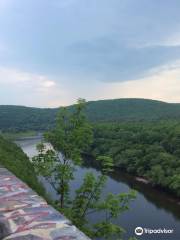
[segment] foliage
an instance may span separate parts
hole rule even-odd
[[[180,104],[172,104],[159,101],[144,99],[116,99],[112,100],[107,100],[95,101],[87,102],[84,112],[89,121],[94,123],[101,122],[138,121],[148,121],[176,119],[180,119]],[[12,106],[0,105],[0,130],[4,132],[19,132],[32,130],[37,131],[46,131],[55,127],[55,120],[58,112],[58,108],[52,109],[48,109],[34,108],[18,106]],[[67,108],[69,112],[73,112],[75,107],[74,105]]]
[[[177,121],[160,121],[155,123],[157,124],[144,122],[138,123],[117,123],[111,124],[111,123],[95,125],[94,132],[94,136],[95,140],[90,151],[89,151],[93,156],[105,155],[114,158],[114,165],[119,168],[124,169],[131,174],[141,176],[147,179],[154,185],[160,186],[169,191],[173,192],[175,195],[180,196],[180,149],[180,123]]]
[[[51,184],[60,196],[60,203],[56,205],[61,211],[73,221],[73,223],[91,237],[104,237],[104,239],[111,239],[111,237],[121,237],[123,232],[122,228],[112,222],[120,214],[128,209],[130,200],[134,199],[135,195],[133,191],[126,194],[125,193],[116,195],[110,194],[102,201],[102,191],[107,178],[106,174],[112,170],[113,166],[113,162],[112,158],[105,156],[97,157],[102,167],[102,173],[97,178],[91,173],[86,174],[81,187],[76,191],[76,195],[74,199],[70,199],[69,194],[69,183],[74,177],[74,166],[81,163],[81,156],[83,152],[89,150],[89,146],[92,142],[93,133],[92,128],[87,121],[83,112],[85,105],[85,101],[81,99],[72,111],[69,111],[65,108],[61,109],[58,115],[56,127],[52,131],[45,134],[45,138],[52,146],[48,148],[42,143],[37,146],[39,154],[33,158],[34,166],[38,174],[43,175]],[[88,220],[88,215],[94,211],[105,212],[107,218],[90,226]]]
[[[180,119],[180,104],[173,104],[160,101],[152,100],[148,99],[122,98],[123,99],[102,100],[98,101],[88,102],[86,112],[87,116],[90,121],[95,123],[100,122],[109,122],[130,121],[153,121],[162,119],[166,120],[171,119]]]
[[[46,134],[45,135],[47,141],[51,143],[54,149],[59,152],[60,151],[63,156],[64,156],[65,160],[72,159],[78,164],[81,160],[81,153],[86,150],[92,141],[92,128],[91,126],[86,119],[85,115],[83,114],[83,110],[85,107],[85,100],[81,99],[79,99],[77,104],[75,106],[74,111],[70,112],[65,108],[60,109],[57,119],[57,123],[55,128],[50,132]]]
[[[35,191],[40,195],[44,197],[46,197],[44,188],[42,186],[39,182],[36,176],[35,171],[32,164],[29,160],[28,158],[19,147],[15,144],[6,140],[1,136],[0,137],[0,164],[9,170],[13,173],[19,178],[26,183]]]
[[[36,137],[37,135],[36,131],[25,131],[23,132],[11,132],[13,133],[9,132],[3,132],[2,135],[5,139],[7,139],[11,141],[15,141],[19,139],[27,138]]]
[[[46,178],[60,195],[60,206],[62,209],[66,207],[65,204],[69,194],[69,184],[70,180],[73,180],[74,164],[80,164],[81,160],[81,155],[83,151],[85,151],[90,144],[92,140],[92,128],[88,123],[82,111],[85,106],[85,100],[80,99],[76,105],[74,111],[68,112],[66,108],[62,108],[58,114],[56,127],[51,131],[45,134],[46,140],[51,144],[53,148],[46,151],[44,145],[40,144],[38,147],[39,155],[33,158],[34,165],[38,172]]]
[[[54,125],[56,116],[58,109],[51,109],[35,108],[19,106],[1,105],[0,108],[0,131],[4,132],[15,133],[19,132],[36,131],[42,131],[47,130],[53,127]]]
[[[118,225],[114,224],[113,222],[120,214],[129,209],[129,205],[130,201],[134,199],[136,195],[134,190],[129,193],[122,193],[117,195],[110,193],[103,198],[102,194],[104,186],[106,182],[107,178],[104,174],[100,175],[96,178],[92,173],[86,173],[82,186],[77,190],[75,198],[72,203],[72,208],[70,213],[70,217],[77,226],[91,237],[93,238],[100,237],[104,239],[114,239],[121,238],[123,233],[126,231]],[[88,216],[95,212],[103,213],[104,217],[101,221],[94,220],[95,223],[90,225],[88,221]]]

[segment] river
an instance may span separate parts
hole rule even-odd
[[[150,240],[180,240],[180,204],[172,199],[169,195],[163,192],[153,188],[143,183],[135,181],[133,177],[125,173],[118,171],[116,171],[108,177],[107,183],[103,194],[107,194],[109,191],[116,194],[122,192],[128,192],[132,188],[137,191],[137,198],[132,202],[130,206],[130,210],[124,213],[117,219],[116,223],[126,229],[126,233],[123,239],[127,239],[131,236],[135,236],[134,232],[134,228],[139,227],[153,229],[165,229],[173,229],[173,234],[143,234],[140,236],[136,236],[137,239]],[[98,170],[91,166],[85,166],[81,167],[77,167],[75,174],[75,180],[71,182],[72,193],[81,185],[83,177],[87,172],[92,171],[96,175],[100,174]],[[26,139],[15,141],[23,150],[29,157],[36,155],[36,145],[40,140],[40,138]],[[47,191],[53,199],[57,199],[58,197],[50,185],[46,181],[42,181]],[[90,221],[99,220],[103,215],[95,213],[90,216]]]

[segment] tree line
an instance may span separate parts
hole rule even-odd
[[[142,121],[154,121],[162,119],[166,120],[171,119],[180,119],[180,104],[175,104],[158,101],[154,100],[146,99],[130,99],[117,99],[109,100],[91,101],[86,103],[86,108],[83,110],[86,116],[91,123],[104,122],[110,122],[135,121],[133,122]],[[53,128],[55,125],[58,109],[59,108],[34,108],[30,107],[16,106],[0,105],[0,131],[6,132],[10,132],[35,131],[46,131]],[[74,110],[74,105],[66,107],[70,112]]]
[[[133,175],[143,177],[149,181],[153,185],[159,186],[176,195],[176,196],[180,196],[180,121],[157,121],[155,122],[146,122],[112,123],[100,124],[94,125],[94,141],[89,152],[91,154],[95,157],[99,155],[105,155],[110,156],[113,160],[114,166],[118,168],[123,169]]]

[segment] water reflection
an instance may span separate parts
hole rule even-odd
[[[115,193],[126,192],[132,188],[137,190],[137,197],[135,201],[131,203],[130,210],[121,215],[117,220],[116,223],[127,229],[127,233],[125,234],[124,239],[129,239],[127,238],[134,235],[134,229],[138,226],[149,228],[164,228],[164,227],[172,229],[175,231],[173,235],[168,235],[164,236],[163,234],[159,235],[150,236],[144,235],[137,238],[145,240],[151,239],[160,240],[158,239],[167,240],[180,240],[180,207],[175,200],[165,193],[142,183],[135,181],[134,177],[127,174],[118,170],[109,175],[105,189],[103,194],[105,195],[109,192]],[[87,157],[84,166],[78,167],[76,169],[75,176],[75,180],[71,182],[72,196],[73,198],[74,191],[81,185],[84,175],[89,171],[93,171],[95,175],[99,174],[99,169],[94,166],[93,162]],[[40,140],[27,140],[18,141],[18,145],[20,145],[26,154],[31,157],[36,154],[36,150],[35,146]],[[48,183],[44,180],[42,180],[44,185],[50,194],[54,199],[58,199],[57,195]],[[88,219],[94,223],[94,221],[102,218],[103,214],[98,214],[94,213]]]

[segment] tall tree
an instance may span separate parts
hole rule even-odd
[[[72,208],[70,217],[77,226],[83,231],[93,238],[93,239],[98,237],[109,240],[112,239],[122,239],[122,236],[125,230],[120,226],[114,223],[114,221],[120,214],[129,209],[129,205],[130,201],[134,199],[137,193],[133,190],[127,193],[114,194],[110,193],[105,196],[101,196],[107,179],[107,174],[113,171],[113,158],[106,156],[101,156],[96,159],[100,162],[101,168],[101,173],[97,177],[91,172],[87,173],[84,178],[83,183],[80,188],[76,190],[76,195],[72,203]],[[104,213],[102,219],[97,221],[96,218],[91,226],[88,221],[88,216],[95,212],[98,213]]]
[[[68,203],[68,199],[69,191],[69,183],[73,178],[74,164],[81,164],[81,155],[88,147],[91,144],[93,136],[92,129],[91,125],[88,122],[83,112],[86,103],[84,99],[79,99],[75,107],[71,110],[67,110],[67,108],[61,108],[58,115],[57,120],[56,126],[53,131],[49,132],[45,134],[45,140],[50,143],[52,147],[47,149],[47,147],[42,143],[37,146],[38,152],[39,152],[38,156],[34,157],[33,160],[34,165],[40,175],[44,176],[51,184],[54,188],[60,195],[60,207],[63,208],[65,207],[65,203]]]
[[[126,193],[116,195],[112,194],[108,194],[104,200],[102,200],[102,194],[103,188],[107,179],[106,175],[113,170],[113,158],[106,156],[99,156],[97,159],[100,163],[102,167],[102,173],[97,178],[91,173],[87,173],[80,188],[76,192],[75,198],[71,201],[69,198],[69,183],[74,177],[75,165],[80,164],[82,159],[81,156],[84,151],[87,150],[91,143],[92,143],[93,135],[92,127],[88,123],[84,114],[85,101],[81,98],[72,110],[68,110],[65,108],[61,109],[58,115],[56,126],[53,131],[46,133],[45,136],[46,141],[51,144],[48,146],[42,143],[37,146],[37,149],[39,154],[32,159],[36,170],[50,182],[53,187],[60,196],[59,204],[56,205],[58,209],[62,211],[66,215],[82,230],[92,237],[102,237],[105,239],[113,239],[110,237],[122,237],[123,229],[119,226],[112,223],[115,218],[124,211],[128,209],[130,200],[134,199],[135,195],[134,191],[126,194]],[[89,225],[87,216],[94,211],[102,211],[106,213],[106,218],[99,222],[90,226]]]

